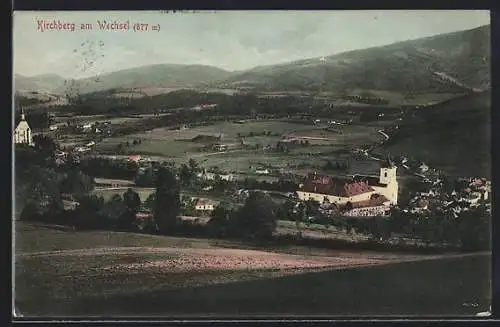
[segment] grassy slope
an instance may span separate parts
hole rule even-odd
[[[94,248],[105,247],[202,247],[206,248],[220,244],[228,243],[215,240],[209,240],[188,238],[166,237],[119,232],[95,231],[73,233],[46,227],[16,222],[15,249],[17,253],[26,253],[40,251],[50,251]]]
[[[180,283],[197,277],[176,274],[152,275],[110,275],[119,293],[96,296],[78,296],[78,289],[86,291],[100,284],[93,278],[81,278],[77,275],[67,281],[65,285],[53,285],[45,291],[56,292],[58,287],[66,289],[72,300],[56,299],[44,303],[23,301],[25,312],[79,315],[238,315],[246,314],[273,315],[403,315],[469,315],[488,308],[490,300],[489,256],[483,256],[394,264],[385,266],[303,274],[275,279],[265,279],[199,287],[191,287],[174,290],[162,289],[162,284]],[[157,281],[157,288],[140,291],[143,279]],[[226,272],[226,277],[236,281],[245,276],[235,272]],[[221,278],[220,273],[205,273],[205,278]],[[50,282],[39,278],[31,280],[35,285]],[[478,303],[476,308],[466,307],[467,303]],[[113,258],[108,258],[107,263],[113,263]],[[110,289],[110,280],[105,285]],[[126,284],[127,292],[122,290]]]
[[[119,255],[110,253],[106,255],[53,257],[48,261],[42,257],[21,261],[17,260],[16,279],[17,304],[24,313],[63,315],[206,315],[271,314],[364,315],[422,314],[435,315],[450,315],[471,314],[486,309],[490,301],[490,287],[489,256],[472,256],[460,258],[398,264],[376,267],[303,274],[289,277],[272,278],[272,272],[232,271],[197,274],[158,273],[98,275],[92,276],[92,268],[106,265],[159,259],[160,254]],[[215,246],[234,247],[239,245],[216,241],[165,237],[106,232],[66,232],[50,230],[19,223],[17,227],[17,253],[50,250],[91,248],[111,246],[126,247],[132,246],[155,247],[198,247],[203,248]],[[172,290],[168,285],[188,284],[216,278],[236,281],[246,278],[245,274],[251,274],[257,280]],[[466,307],[463,303],[478,303],[476,308]]]
[[[408,92],[440,92],[459,91],[460,87],[445,84],[435,78],[434,72],[444,73],[469,87],[483,87],[489,85],[490,76],[490,26],[485,26],[475,29],[402,42],[380,47],[352,51],[327,57],[325,63],[315,59],[301,60],[293,63],[255,68],[230,77],[227,82],[238,82],[245,81],[259,88],[271,90],[293,90],[307,88],[314,90],[331,91],[359,89],[364,90],[378,90]]]
[[[400,130],[383,149],[394,155],[401,154],[408,154],[419,158],[451,174],[467,176],[491,176],[491,130],[490,114],[491,110],[490,93],[486,92],[479,94],[475,94],[462,98],[458,98],[432,108],[426,108],[415,117],[402,124]]]
[[[209,81],[220,80],[231,76],[230,72],[215,67],[199,65],[189,65],[159,64],[132,68],[106,74],[95,77],[80,79],[70,83],[72,91],[77,91],[81,93],[93,92],[116,88],[130,88],[144,86],[190,85],[204,83]],[[70,91],[70,86],[66,85],[63,78],[56,75],[41,75],[32,77],[16,76],[16,90],[40,90],[49,91],[61,94]]]

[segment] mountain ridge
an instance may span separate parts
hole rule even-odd
[[[490,38],[490,25],[485,25],[477,28],[404,41],[376,47],[348,51],[323,57],[302,59],[291,62],[255,67],[242,71],[229,71],[217,67],[204,65],[160,64],[138,66],[87,78],[68,80],[55,74],[46,74],[30,77],[15,74],[15,91],[43,91],[61,94],[68,93],[86,93],[118,88],[138,88],[156,86],[186,88],[235,88],[259,91],[344,91],[355,89],[396,91],[401,92],[440,92],[487,89],[490,85],[490,59],[491,55]]]

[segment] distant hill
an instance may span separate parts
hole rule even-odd
[[[270,91],[312,90],[331,91],[362,90],[383,90],[407,92],[452,92],[475,88],[479,89],[488,88],[490,84],[490,26],[484,26],[479,28],[397,43],[385,46],[347,52],[327,57],[302,60],[286,64],[254,68],[231,77],[221,85],[228,87],[247,87]]]
[[[14,77],[14,81],[15,91],[23,93],[33,91],[50,93],[63,86],[65,82],[64,78],[58,75],[54,74],[48,74],[40,75],[32,77],[28,77],[16,74]]]
[[[212,81],[222,80],[228,78],[232,73],[215,67],[199,65],[188,65],[158,64],[127,69],[88,78],[73,80],[65,80],[61,77],[56,75],[43,75],[32,77],[16,76],[15,85],[16,91],[45,91],[60,94],[88,93],[102,91],[110,89],[149,88],[162,86],[171,88],[180,87],[190,87]]]
[[[46,75],[31,77],[16,76],[16,90],[42,90],[62,94],[84,93],[123,88],[173,88],[195,88],[206,87],[230,89],[250,89],[258,91],[319,91],[351,94],[362,91],[389,91],[403,93],[460,93],[467,90],[480,90],[490,88],[490,25],[474,29],[407,41],[384,46],[347,52],[322,58],[312,58],[279,65],[263,66],[239,72],[231,72],[210,66],[161,64],[132,68],[89,78],[66,82],[58,75]]]

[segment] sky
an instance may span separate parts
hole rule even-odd
[[[14,12],[13,25],[13,53],[14,73],[26,76],[45,74],[57,74],[66,78],[81,78],[144,65],[168,63],[175,64],[197,64],[214,66],[228,70],[242,70],[263,65],[269,65],[309,58],[317,58],[347,51],[389,44],[401,41],[478,27],[490,23],[489,11],[400,11],[212,11],[208,12],[166,13],[141,11],[133,12],[42,12],[20,11]],[[54,22],[75,23],[75,30],[39,30],[40,24]],[[124,23],[129,22],[130,30],[99,30],[98,21]],[[148,24],[148,31],[133,31],[134,24]],[[92,24],[92,30],[81,29],[81,24]],[[153,31],[152,26],[160,28]]]

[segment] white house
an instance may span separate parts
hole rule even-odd
[[[17,144],[27,144],[31,146],[33,145],[33,141],[32,132],[30,127],[25,118],[24,111],[22,111],[21,115],[21,119],[14,132],[14,143]]]
[[[429,169],[429,167],[424,163],[422,163],[419,167],[420,172],[423,173],[427,172]]]
[[[377,206],[373,206],[365,207],[354,208],[344,213],[345,216],[356,217],[365,217],[382,216],[386,216],[388,215],[390,210],[390,206],[386,205],[381,205]]]
[[[215,180],[217,176],[219,176],[221,180],[227,181],[230,182],[234,180],[234,175],[232,174],[219,174],[208,172],[201,172],[196,174],[197,177],[207,181],[210,180]]]
[[[92,128],[93,124],[91,123],[87,123],[83,125],[82,124],[82,129],[86,130],[90,130]]]
[[[257,174],[263,175],[267,175],[271,172],[267,169],[258,169],[254,172]]]
[[[213,211],[218,204],[218,203],[209,199],[200,199],[202,198],[198,199],[195,205],[195,210],[200,211]]]

